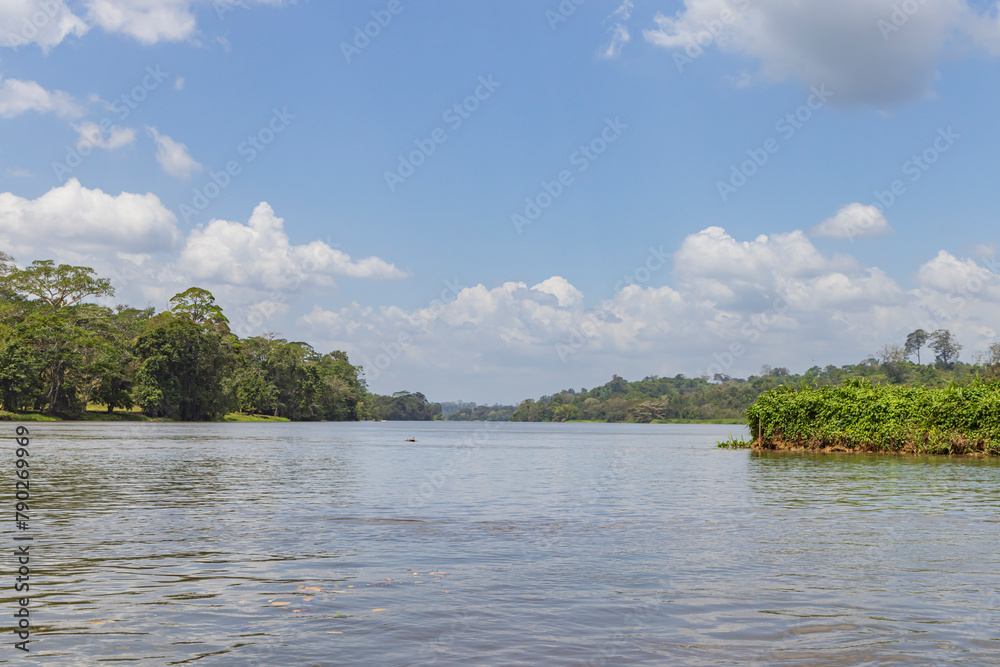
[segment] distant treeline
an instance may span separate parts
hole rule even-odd
[[[661,421],[743,421],[746,411],[762,393],[781,387],[839,386],[853,380],[863,379],[876,384],[929,387],[943,387],[953,383],[960,386],[968,385],[977,378],[990,378],[1000,375],[1000,343],[993,345],[974,365],[957,361],[962,348],[948,330],[940,330],[929,333],[919,329],[909,335],[904,345],[886,345],[876,354],[855,365],[812,367],[802,374],[793,374],[787,368],[764,366],[760,375],[740,379],[717,373],[714,377],[690,378],[680,375],[670,378],[651,376],[631,383],[616,375],[608,383],[590,390],[567,390],[535,400],[525,400],[510,414],[513,421],[542,422],[582,420],[647,423]],[[465,407],[446,417],[450,419],[478,419],[481,413],[498,418],[507,409],[479,407]],[[936,354],[932,364],[913,363],[912,358],[920,359],[920,350],[926,346]]]
[[[510,421],[516,406],[492,405],[494,406],[481,405],[471,402],[446,402],[440,404],[443,410],[442,414],[443,418],[452,421]]]
[[[210,292],[194,287],[170,299],[171,309],[157,314],[153,308],[137,309],[122,305],[112,309],[84,301],[89,298],[114,296],[113,286],[89,268],[37,261],[19,270],[10,257],[0,252],[0,408],[10,412],[34,411],[69,418],[82,417],[90,403],[105,406],[107,411],[137,407],[149,417],[191,421],[213,420],[232,412],[305,420],[411,419],[424,420],[440,418],[441,409],[419,393],[399,392],[390,397],[369,394],[360,367],[351,364],[343,351],[320,353],[307,344],[264,335],[241,339],[230,331],[228,320]]]

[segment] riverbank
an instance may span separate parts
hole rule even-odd
[[[838,387],[781,388],[761,395],[746,412],[746,423],[752,433],[749,443],[733,439],[720,443],[719,447],[731,449],[748,448],[760,451],[784,451],[983,455],[1000,455],[1000,381],[976,382],[964,387],[953,386],[937,388],[878,385],[860,379]]]
[[[23,413],[15,413],[7,411],[0,411],[0,421],[23,422],[53,422],[72,421],[95,422],[169,422],[173,420],[158,418],[150,418],[138,412],[115,411],[110,413],[105,410],[88,410],[77,418],[67,418],[33,412]],[[286,418],[263,415],[249,415],[238,413],[232,413],[214,422],[291,422]]]

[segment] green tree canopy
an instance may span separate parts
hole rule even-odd
[[[949,330],[943,329],[939,329],[932,333],[930,337],[930,348],[935,351],[937,361],[949,367],[958,359],[960,350],[963,348],[957,341]]]
[[[172,314],[187,319],[198,325],[205,325],[220,331],[229,331],[228,327],[229,321],[225,316],[221,307],[216,304],[214,295],[207,290],[196,287],[192,287],[187,290],[174,296],[170,300]]]
[[[56,310],[75,305],[88,297],[114,296],[114,289],[108,279],[94,277],[95,271],[89,267],[62,265],[56,266],[52,260],[36,260],[26,269],[6,268],[0,280],[1,285],[16,294],[34,298]]]

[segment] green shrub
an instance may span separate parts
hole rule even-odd
[[[804,387],[797,390],[786,386],[761,395],[747,411],[746,416],[754,446],[761,449],[810,448],[860,449],[867,451],[936,453],[981,453],[1000,454],[1000,381],[976,381],[966,386],[951,385],[939,388],[873,384],[866,379],[850,380],[842,386]]]

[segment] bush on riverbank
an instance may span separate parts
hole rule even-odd
[[[977,381],[965,386],[949,386],[941,388],[911,387],[873,384],[866,380],[854,380],[837,387],[780,388],[763,394],[747,410],[746,416],[754,448],[765,450],[800,449],[836,451],[907,452],[914,453],[957,454],[979,453],[1000,454],[1000,381]]]

